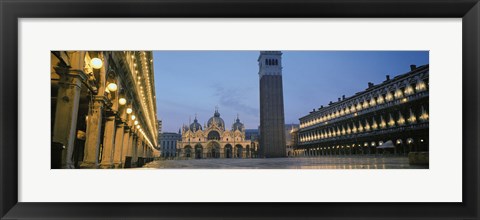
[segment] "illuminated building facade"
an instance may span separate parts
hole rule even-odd
[[[287,148],[293,147],[294,145],[294,140],[292,136],[292,132],[296,130],[298,130],[299,126],[298,124],[286,124],[285,126],[285,130],[286,144]]]
[[[185,159],[221,158],[250,158],[256,156],[256,145],[252,146],[253,141],[246,139],[245,128],[238,117],[233,124],[231,130],[226,129],[224,120],[220,116],[217,108],[214,114],[203,127],[198,121],[199,120],[195,117],[194,122],[187,126],[183,126],[182,131],[182,140],[178,144],[178,157]]]
[[[286,123],[285,128],[286,147],[287,156],[293,156],[294,149],[295,143],[295,131],[297,131],[299,127],[299,125],[297,124],[287,124]]]
[[[137,166],[141,166],[145,163],[152,160],[156,150],[158,133],[154,81],[152,51],[51,51],[51,102],[52,168],[117,168]]]
[[[321,107],[300,118],[300,129],[294,132],[298,139],[298,143],[295,147],[294,155],[320,156],[325,155],[368,154],[389,153],[406,155],[410,152],[428,152],[429,146],[429,65],[419,66],[411,65],[411,71],[391,79],[388,74],[385,81],[378,85],[369,82],[366,91],[357,92],[354,96],[345,99],[345,95],[336,102],[331,102],[328,107]],[[389,141],[394,144],[390,149],[376,148]]]

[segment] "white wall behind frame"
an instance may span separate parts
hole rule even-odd
[[[381,202],[462,202],[461,159],[462,118],[461,79],[462,74],[461,19],[19,19],[19,202],[151,202],[212,201],[256,201]],[[430,169],[426,170],[50,170],[50,128],[50,50],[430,50]],[[193,191],[194,187],[209,190],[214,185],[218,193],[208,190]],[[238,186],[250,186],[254,184],[269,186],[255,188]],[[68,31],[59,32],[59,26]],[[138,178],[144,180],[139,186]],[[179,189],[163,191],[162,189]]]

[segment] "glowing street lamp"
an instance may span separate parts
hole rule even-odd
[[[96,69],[100,69],[103,65],[103,63],[101,59],[97,58],[93,58],[90,63],[91,63],[92,68]]]
[[[125,98],[120,98],[119,101],[120,106],[121,105],[125,105],[127,101]]]
[[[134,115],[132,115],[131,118],[133,120],[135,120],[136,116]]]
[[[114,83],[109,83],[107,86],[108,90],[114,92],[117,90],[118,86]]]
[[[131,114],[133,112],[132,107],[131,109],[130,107],[126,109],[126,113],[129,114]]]

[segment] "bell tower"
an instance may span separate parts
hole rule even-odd
[[[283,93],[282,76],[282,53],[279,51],[261,51],[258,59],[259,69],[260,93],[260,137],[259,156],[267,158],[282,157],[286,156],[285,122],[284,115]]]

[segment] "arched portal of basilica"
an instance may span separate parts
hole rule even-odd
[[[178,144],[178,151],[177,155],[182,159],[194,159],[217,158],[251,158],[256,157],[256,148],[250,146],[256,146],[250,140],[246,140],[245,132],[245,128],[238,117],[230,130],[225,129],[225,123],[217,109],[214,114],[203,127],[201,125],[195,116],[194,122],[187,126],[183,126],[182,131],[182,140]]]

